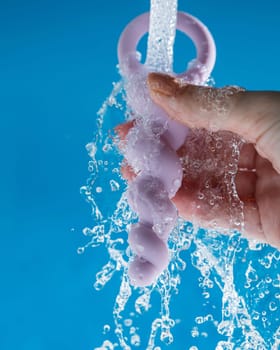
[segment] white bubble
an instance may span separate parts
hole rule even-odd
[[[103,334],[105,334],[109,332],[110,331],[110,327],[107,323],[105,326],[104,324],[103,330]]]
[[[201,316],[199,316],[195,318],[195,322],[198,324],[202,324],[204,322],[204,318]]]
[[[117,191],[121,188],[120,187],[119,183],[114,180],[110,180],[110,183],[111,191],[115,192],[113,191]]]
[[[79,254],[83,254],[85,250],[85,248],[84,247],[81,247],[77,248],[77,253]]]
[[[136,346],[140,346],[141,342],[140,340],[140,336],[138,334],[134,334],[134,336],[133,334],[130,341],[132,345]]]
[[[272,300],[269,304],[269,307],[270,311],[276,311],[278,307],[277,308],[277,304],[273,301]]]
[[[92,143],[89,143],[85,146],[88,153],[91,158],[94,158],[97,151],[97,147],[96,147],[95,143],[91,142]]]
[[[197,327],[193,327],[193,329],[191,331],[191,336],[194,338],[199,336],[199,332]]]
[[[132,319],[126,319],[124,320],[124,324],[126,327],[130,327],[132,324]]]

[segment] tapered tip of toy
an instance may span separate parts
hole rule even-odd
[[[138,258],[136,257],[134,261],[131,262],[128,270],[128,274],[130,279],[130,283],[135,286],[140,287],[144,287],[148,286],[152,284],[156,281],[157,277],[157,271],[155,267],[149,262]]]

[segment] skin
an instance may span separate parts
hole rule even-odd
[[[152,100],[167,112],[170,118],[175,120],[192,129],[204,129],[217,132],[226,137],[230,132],[238,135],[247,142],[241,150],[235,182],[238,195],[244,204],[244,229],[242,233],[249,238],[260,240],[280,249],[280,92],[233,90],[233,93],[227,94],[228,89],[219,89],[180,83],[170,76],[156,73],[151,73],[148,77],[148,86]],[[172,200],[183,218],[198,222],[208,229],[213,222],[220,227],[228,228],[229,222],[227,214],[230,208],[230,204],[226,197],[221,195],[223,202],[222,209],[214,210],[206,201],[202,206],[198,196],[201,180],[205,175],[211,179],[210,188],[222,188],[222,178],[214,171],[206,174],[200,173],[200,177],[185,176],[180,189]],[[116,127],[120,138],[124,140],[129,130],[133,125],[133,121]],[[135,175],[131,168],[125,164],[122,170],[124,176],[129,182]],[[182,147],[178,152],[183,157],[187,152],[187,148]]]

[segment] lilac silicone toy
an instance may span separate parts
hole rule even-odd
[[[132,21],[123,32],[119,40],[118,51],[120,70],[125,82],[125,87],[128,107],[136,120],[135,126],[128,132],[125,154],[126,159],[138,175],[130,185],[127,194],[129,204],[139,217],[139,222],[130,229],[128,240],[131,248],[135,255],[134,260],[130,263],[128,272],[132,283],[137,286],[147,286],[154,282],[161,273],[168,265],[169,260],[167,242],[169,234],[175,226],[178,213],[171,200],[181,186],[183,173],[181,163],[175,151],[183,144],[189,130],[180,124],[170,120],[163,110],[154,104],[150,99],[146,82],[147,76],[151,69],[140,63],[136,50],[137,45],[142,36],[148,31],[149,21],[149,13],[145,13]],[[177,18],[177,29],[185,33],[194,41],[197,52],[197,57],[191,64],[188,70],[184,73],[176,76],[184,81],[196,84],[203,84],[208,78],[214,65],[216,52],[213,39],[207,28],[195,18],[185,13],[179,12]]]

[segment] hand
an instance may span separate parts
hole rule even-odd
[[[165,110],[171,118],[180,122],[190,128],[211,130],[219,133],[224,141],[231,131],[247,141],[241,150],[235,182],[237,192],[244,205],[244,234],[248,237],[264,241],[280,249],[280,92],[255,92],[236,90],[232,88],[217,89],[178,83],[175,79],[167,75],[153,73],[148,76],[148,85],[152,100]],[[230,209],[230,203],[224,195],[223,178],[218,173],[218,169],[207,170],[206,175],[203,168],[198,177],[193,177],[186,171],[182,185],[173,200],[181,216],[188,220],[197,221],[207,229],[214,221],[218,226],[227,228],[228,224],[228,213]],[[201,188],[202,178],[210,178],[209,191],[220,189],[220,200],[225,202],[215,211],[208,202],[199,200],[199,195]],[[121,138],[125,137],[132,123],[123,125],[118,128]],[[123,174],[129,181],[134,175],[129,167],[123,167]],[[183,158],[188,152],[188,147],[183,147],[178,151]],[[226,149],[227,143],[223,141],[222,146]]]

